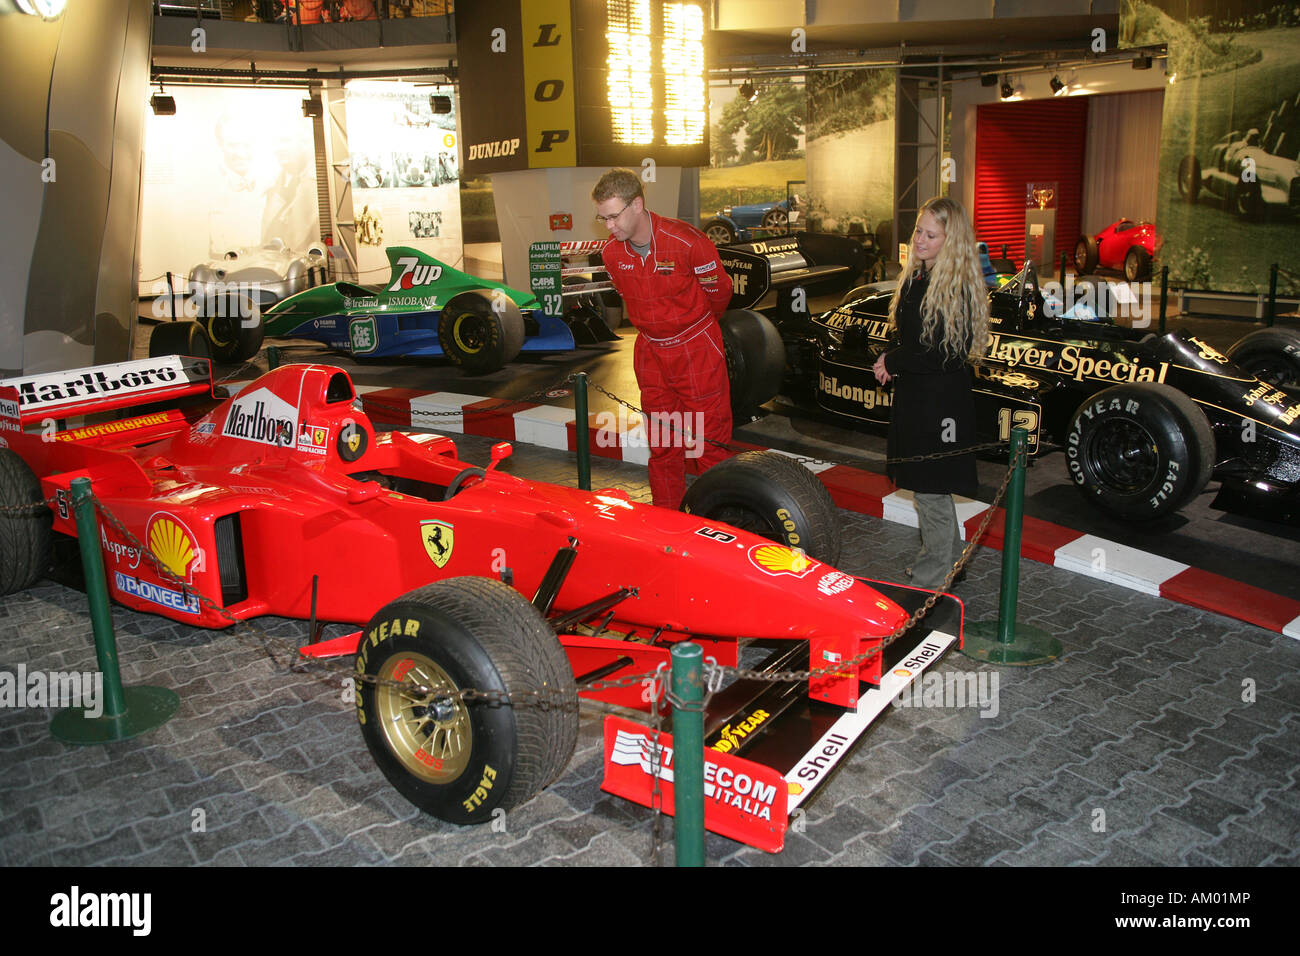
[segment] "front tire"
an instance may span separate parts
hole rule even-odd
[[[578,723],[576,686],[563,648],[537,610],[508,585],[486,578],[450,578],[412,591],[381,609],[365,628],[356,659],[356,672],[400,685],[360,682],[357,697],[358,718],[367,747],[384,776],[412,804],[441,819],[461,825],[491,821],[494,809],[509,809],[524,804],[560,775],[574,752]],[[503,700],[458,699],[455,694],[470,689],[507,695]],[[421,695],[412,688],[423,685],[430,693]]]
[[[505,295],[495,297],[483,290],[471,290],[453,297],[444,308],[439,318],[438,333],[440,346],[449,359],[469,372],[482,373],[497,371],[515,358],[521,350],[525,334],[523,319],[518,306]]]
[[[148,354],[150,358],[172,355],[180,355],[211,359],[211,350],[208,339],[196,322],[182,321],[166,322],[153,328],[150,335]]]
[[[43,499],[40,482],[25,461],[13,449],[0,449],[0,595],[8,595],[28,588],[40,578],[49,566],[52,535],[52,515],[48,508],[41,506]]]
[[[720,521],[802,551],[812,557],[832,565],[838,562],[842,546],[838,511],[824,485],[812,472],[791,458],[769,451],[749,451],[728,459],[711,468],[694,481],[687,490],[682,503],[682,510],[687,513]]]
[[[1244,219],[1257,219],[1262,216],[1264,209],[1261,188],[1259,182],[1238,182],[1234,191],[1234,207],[1238,216]]]
[[[715,218],[707,224],[703,231],[708,238],[716,245],[723,245],[735,242],[736,234],[733,228],[724,220]]]
[[[1200,493],[1208,482],[1214,462],[1215,442],[1205,414],[1190,398],[1169,386],[1153,382],[1109,387],[1087,399],[1073,415],[1066,443],[1067,464],[1071,478],[1083,496],[1118,519],[1150,520],[1174,513]]]
[[[1150,278],[1152,270],[1152,261],[1151,256],[1144,247],[1134,246],[1126,254],[1124,262],[1124,274],[1127,281],[1136,282]]]
[[[206,301],[203,315],[198,317],[198,322],[209,342],[212,359],[218,363],[229,364],[244,362],[256,355],[261,347],[265,334],[260,309],[256,303],[248,297],[230,293],[219,302],[215,297]]]
[[[1195,204],[1198,200],[1202,180],[1200,164],[1196,157],[1190,155],[1183,158],[1179,165],[1177,181],[1178,192],[1181,198],[1188,203]]]
[[[1300,387],[1300,331],[1288,328],[1275,327],[1256,330],[1239,339],[1227,351],[1227,356],[1240,367],[1271,385]]]
[[[762,226],[768,229],[784,231],[788,231],[789,219],[788,213],[783,209],[777,208],[773,208],[766,213],[762,219]]]

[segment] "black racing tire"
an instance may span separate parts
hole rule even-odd
[[[1150,520],[1172,514],[1201,493],[1208,481],[1216,458],[1213,434],[1203,411],[1186,395],[1167,385],[1156,383],[1115,385],[1089,397],[1072,416],[1065,446],[1067,466],[1073,482],[1083,495],[1101,509],[1123,520]]]
[[[727,365],[733,417],[742,419],[752,414],[758,407],[774,398],[779,393],[785,366],[785,347],[780,335],[770,320],[753,310],[735,309],[724,313],[719,321]]]
[[[736,241],[736,233],[729,223],[719,218],[715,218],[706,225],[703,231],[708,238],[716,245],[725,245]]]
[[[482,373],[497,371],[513,360],[521,350],[525,335],[524,321],[518,306],[505,295],[495,296],[486,290],[469,290],[453,297],[443,309],[439,319],[438,332],[440,346],[451,361],[469,372]]]
[[[1243,219],[1258,219],[1263,215],[1264,209],[1261,187],[1258,182],[1244,182],[1238,181],[1235,187],[1233,195],[1233,203],[1236,214]]]
[[[838,303],[838,307],[844,307],[860,299],[872,294],[875,290],[865,285],[859,285],[843,295]]]
[[[1243,337],[1228,348],[1226,354],[1233,362],[1262,381],[1274,385],[1300,387],[1300,331],[1290,328],[1275,327],[1256,330]]]
[[[1129,282],[1137,282],[1150,278],[1152,273],[1152,259],[1150,254],[1145,248],[1138,246],[1132,246],[1124,258],[1123,268],[1125,279]]]
[[[573,756],[578,730],[577,692],[567,655],[538,610],[508,585],[483,577],[448,578],[410,592],[383,607],[365,628],[355,661],[358,674],[434,689],[428,697],[360,680],[356,700],[362,735],[375,762],[392,785],[411,803],[436,817],[459,825],[491,821],[496,808],[507,810],[525,803],[558,777]],[[463,700],[446,695],[470,689],[500,693],[522,701]],[[547,695],[535,700],[524,697],[535,692]]]
[[[259,306],[250,298],[233,292],[219,300],[215,298],[205,301],[203,314],[196,318],[210,345],[211,358],[217,363],[230,364],[246,361],[256,355],[261,347],[265,332]]]
[[[1177,186],[1180,198],[1189,203],[1193,204],[1197,203],[1202,182],[1202,176],[1200,163],[1196,157],[1189,155],[1182,159],[1179,166],[1177,178]]]
[[[764,228],[784,231],[788,229],[789,223],[789,216],[786,210],[782,208],[774,208],[765,213],[762,219],[762,225]]]
[[[825,486],[811,471],[791,458],[771,451],[749,451],[725,460],[704,472],[687,489],[681,507],[686,513],[722,522],[799,550],[818,560],[835,566],[840,557],[842,543],[838,511]]]
[[[1092,274],[1096,269],[1099,261],[1099,247],[1095,237],[1085,235],[1080,237],[1076,243],[1074,254],[1074,262],[1076,275]]]
[[[212,356],[209,341],[198,324],[190,321],[169,321],[154,327],[150,333],[148,354],[150,358],[172,355],[192,356],[211,360]]]
[[[0,450],[0,595],[8,595],[29,588],[44,574],[50,563],[52,532],[52,515],[48,507],[41,506],[43,498],[40,482],[25,461],[12,449],[4,448]],[[30,505],[28,510],[4,511]]]

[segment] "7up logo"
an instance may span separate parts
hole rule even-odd
[[[430,284],[440,278],[443,266],[431,264],[422,264],[416,257],[399,257],[395,263],[401,270],[386,291],[396,292]]]

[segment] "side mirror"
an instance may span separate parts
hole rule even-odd
[[[510,442],[498,442],[492,446],[490,453],[491,463],[488,467],[488,471],[494,470],[499,463],[512,455],[513,448]]]

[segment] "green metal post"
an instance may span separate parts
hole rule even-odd
[[[179,706],[179,697],[169,689],[150,686],[122,687],[106,583],[98,518],[89,478],[79,477],[71,482],[80,548],[104,698],[101,715],[92,716],[82,707],[71,707],[58,712],[50,722],[51,733],[58,739],[70,744],[95,744],[128,739],[153,729],[169,720]]]
[[[575,401],[575,430],[579,489],[591,491],[590,462],[590,439],[588,425],[588,388],[587,373],[579,372],[576,376]]]
[[[670,653],[673,691],[676,702],[673,713],[674,817],[676,864],[680,867],[700,867],[705,865],[704,834],[703,710],[703,650],[699,645],[689,642],[675,644]]]
[[[1161,268],[1161,285],[1159,315],[1159,333],[1162,337],[1166,332],[1166,324],[1167,308],[1169,267],[1166,265]]]
[[[1265,321],[1266,328],[1274,326],[1274,320],[1276,312],[1276,302],[1278,275],[1279,267],[1277,263],[1273,263],[1270,270],[1268,300]]]
[[[267,349],[268,370],[273,370],[279,367],[282,359],[282,355],[280,347],[276,346],[269,346]]]
[[[78,532],[78,540],[84,572],[97,657],[100,670],[103,674],[105,698],[104,713],[106,717],[118,717],[124,713],[125,705],[106,582],[96,511],[89,478],[79,477],[71,482]]]
[[[1011,446],[1009,466],[1012,470],[1005,497],[1002,572],[998,620],[974,622],[965,629],[962,653],[975,659],[996,664],[1023,666],[1045,663],[1060,656],[1062,649],[1060,642],[1041,629],[1030,625],[1017,624],[1018,584],[1027,444],[1028,434],[1025,429],[1017,427],[1011,430]]]

